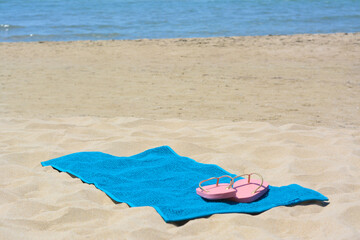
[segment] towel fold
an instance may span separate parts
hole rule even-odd
[[[83,152],[75,153],[43,162],[41,166],[50,166],[61,171],[67,172],[76,176],[86,183],[93,184],[117,202],[124,202],[133,207],[147,206],[154,207],[166,222],[187,220],[219,213],[259,213],[277,206],[290,205],[310,200],[327,201],[327,197],[313,190],[302,187],[296,184],[280,187],[269,186],[269,190],[267,194],[257,201],[250,203],[238,203],[227,201],[209,201],[198,196],[195,191],[200,181],[216,176],[228,175],[235,176],[216,165],[199,163],[192,159],[180,156],[167,146],[157,147],[129,157],[119,157],[99,152]]]

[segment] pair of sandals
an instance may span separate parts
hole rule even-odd
[[[262,196],[267,192],[269,188],[269,184],[267,182],[263,181],[263,177],[259,174],[255,173],[246,174],[237,176],[233,178],[227,175],[219,177],[215,177],[201,181],[199,184],[199,188],[196,189],[196,193],[200,196],[207,199],[214,200],[218,200],[225,199],[236,202],[247,203],[252,202],[258,199]],[[231,179],[230,183],[219,183],[219,179],[227,177]],[[215,179],[217,180],[216,184],[202,186],[203,183]],[[250,178],[253,175],[258,175],[262,180]],[[243,178],[236,181],[235,182],[236,178],[247,176],[247,178]]]

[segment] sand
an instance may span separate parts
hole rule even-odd
[[[360,229],[360,101],[360,33],[348,34],[340,34],[154,40],[9,43],[0,44],[0,239],[359,239]],[[278,207],[257,215],[239,214],[216,214],[209,217],[171,224],[165,223],[152,207],[130,208],[125,203],[115,203],[101,191],[65,173],[60,173],[50,167],[42,167],[39,162],[79,151],[100,151],[119,156],[128,156],[160,145],[168,145],[181,155],[191,157],[199,162],[216,164],[233,173],[260,172],[271,185],[280,186],[295,183],[319,191],[331,200],[327,203],[309,202],[289,207]]]

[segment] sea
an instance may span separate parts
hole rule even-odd
[[[57,41],[133,39],[189,38],[227,36],[283,35],[313,33],[360,32],[360,0],[0,0],[0,42]]]

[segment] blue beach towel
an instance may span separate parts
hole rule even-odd
[[[167,146],[157,147],[129,157],[119,157],[99,152],[83,152],[75,153],[43,162],[41,166],[50,166],[61,171],[67,172],[76,176],[86,183],[93,184],[117,202],[126,202],[130,207],[153,206],[166,222],[187,220],[219,213],[259,213],[277,206],[290,205],[310,200],[328,201],[327,197],[313,190],[305,188],[295,184],[281,187],[270,186],[267,194],[259,200],[251,203],[238,203],[227,201],[208,201],[197,195],[195,191],[200,181],[216,176],[228,175],[235,176],[216,165],[199,163],[189,158],[180,156]]]

